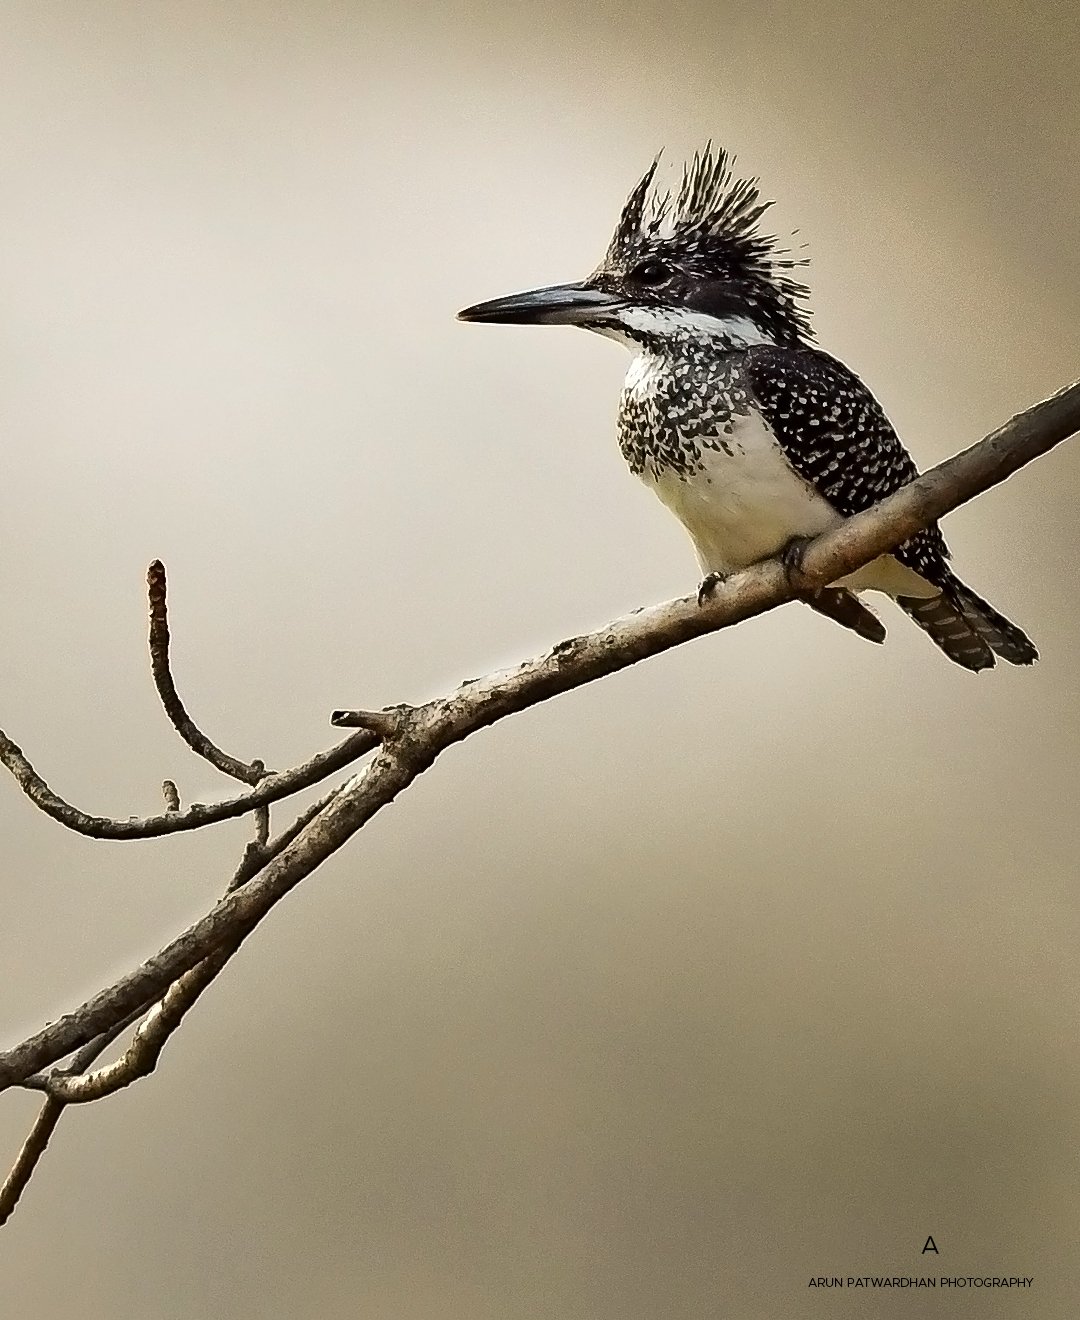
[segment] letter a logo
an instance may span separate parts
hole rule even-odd
[[[935,1242],[932,1236],[928,1236],[925,1244],[922,1250],[921,1255],[931,1251],[936,1254],[940,1254]]]

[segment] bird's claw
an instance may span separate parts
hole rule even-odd
[[[817,589],[804,575],[802,565],[806,549],[813,537],[794,537],[783,548],[780,557],[785,570],[788,585],[793,591],[802,596],[816,596]]]
[[[699,607],[703,607],[711,597],[716,588],[725,580],[725,574],[714,571],[707,574],[700,583],[697,599]]]

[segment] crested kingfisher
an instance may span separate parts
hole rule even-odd
[[[683,524],[692,539],[703,574],[700,602],[725,575],[780,554],[794,579],[806,541],[880,501],[915,478],[918,470],[876,399],[850,368],[815,346],[807,306],[808,288],[792,273],[806,262],[795,259],[758,225],[770,202],[762,201],[757,179],[736,177],[730,154],[709,144],[685,168],[676,193],[655,186],[656,159],[630,194],[602,264],[584,281],[542,288],[474,305],[458,313],[462,321],[575,325],[617,340],[633,353],[618,408],[618,441],[626,462]],[[1039,654],[1027,636],[954,576],[943,536],[936,523],[838,583],[805,597],[812,607],[873,641],[884,641],[885,629],[854,593],[872,589],[890,596],[952,661],[974,672],[994,665],[996,655],[1013,664],[1032,664]]]

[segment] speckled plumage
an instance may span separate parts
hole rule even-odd
[[[898,488],[914,475],[914,467],[889,428],[895,454],[884,451],[886,421],[875,403],[852,376],[819,399],[806,379],[808,354],[830,364],[837,374],[845,370],[814,350],[781,349],[765,344],[734,348],[712,339],[702,343],[700,333],[639,346],[624,385],[618,416],[619,445],[628,464],[689,527],[705,571],[731,572],[779,551],[794,537],[813,535]],[[933,560],[936,545],[929,541],[920,559]]]
[[[821,532],[883,499],[915,478],[917,469],[875,397],[849,368],[814,346],[805,285],[792,273],[806,261],[792,256],[758,226],[770,203],[762,200],[756,179],[736,179],[728,153],[708,146],[687,166],[675,193],[657,189],[655,160],[626,202],[602,264],[586,281],[491,301],[461,313],[468,320],[531,321],[578,325],[624,343],[633,353],[618,409],[618,441],[628,465],[687,527],[706,574],[731,572]],[[854,591],[875,590],[889,594],[953,661],[973,670],[992,667],[996,654],[1015,664],[1031,664],[1038,654],[1024,633],[981,600],[951,572],[945,540],[935,524],[837,585]],[[810,603],[865,636],[881,641],[881,625],[840,588]]]
[[[634,354],[617,415],[619,446],[628,464],[687,526],[704,570],[726,573],[779,551],[793,539],[813,535],[887,497],[917,476],[917,468],[873,394],[847,366],[815,347],[804,303],[808,290],[788,274],[794,263],[756,229],[764,210],[755,180],[734,180],[727,155],[706,150],[688,168],[677,196],[650,197],[656,163],[630,196],[596,281],[619,277],[649,259],[671,264],[684,278],[673,299],[652,303],[652,322],[619,327]],[[1016,663],[1030,663],[1037,655],[1027,638],[960,583],[948,566],[949,550],[935,524],[845,582],[855,590],[885,590],[956,662],[973,669],[993,666],[995,652]],[[720,278],[724,286],[711,315],[686,320],[679,307],[695,304],[688,287]],[[788,482],[763,449],[773,439],[793,479]]]
[[[621,451],[634,475],[656,478],[665,470],[687,480],[702,471],[705,451],[717,449],[734,454],[733,433],[737,417],[749,415],[755,404],[745,370],[745,353],[700,351],[695,340],[689,340],[675,353],[667,353],[657,347],[643,347],[628,371],[618,415],[618,438]]]
[[[789,349],[761,347],[746,353],[746,371],[763,412],[795,470],[816,488],[843,517],[851,516],[872,506],[913,480],[919,471],[876,399],[854,373],[836,359],[812,347]],[[948,548],[936,524],[899,546],[894,557],[933,584],[943,588],[950,579]]]
[[[791,256],[772,235],[759,233],[759,222],[772,203],[761,198],[757,179],[736,179],[732,155],[709,144],[685,167],[677,193],[654,187],[659,158],[655,159],[626,201],[600,272],[626,274],[646,258],[671,263],[693,280],[723,285],[736,304],[750,311],[777,342],[801,342],[812,337],[806,300],[809,289],[791,274],[807,261]]]

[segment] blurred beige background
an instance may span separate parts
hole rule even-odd
[[[202,1317],[423,1320],[1075,1316],[1080,1299],[1077,816],[1080,620],[1075,603],[1080,446],[1074,441],[947,520],[960,571],[1043,648],[1038,669],[972,677],[952,667],[892,608],[880,650],[793,606],[515,718],[457,749],[276,912],[190,1019],[152,1080],[66,1120],[0,1245],[3,1314],[114,1320]],[[454,310],[477,299],[586,273],[602,252],[623,197],[660,144],[675,158],[714,135],[781,200],[774,223],[810,242],[818,334],[870,381],[922,463],[936,461],[1079,373],[1077,16],[1066,4],[593,4],[186,3],[180,6],[8,0],[0,58],[0,421],[4,458],[0,720],[60,790],[91,810],[153,811],[165,774],[192,800],[223,789],[164,727],[144,661],[143,569],[158,554],[170,569],[177,672],[194,713],[228,749],[284,766],[329,743],[332,707],[421,698],[629,609],[694,587],[696,566],[682,530],[624,470],[612,436],[622,350],[571,331],[459,326]],[[156,844],[96,845],[63,832],[1,782],[3,1041],[13,1041],[147,955],[209,906],[242,844],[239,824]],[[1034,1274],[1030,1294],[815,1294],[811,1275]],[[0,1151],[13,1157],[38,1101],[0,1098]]]

